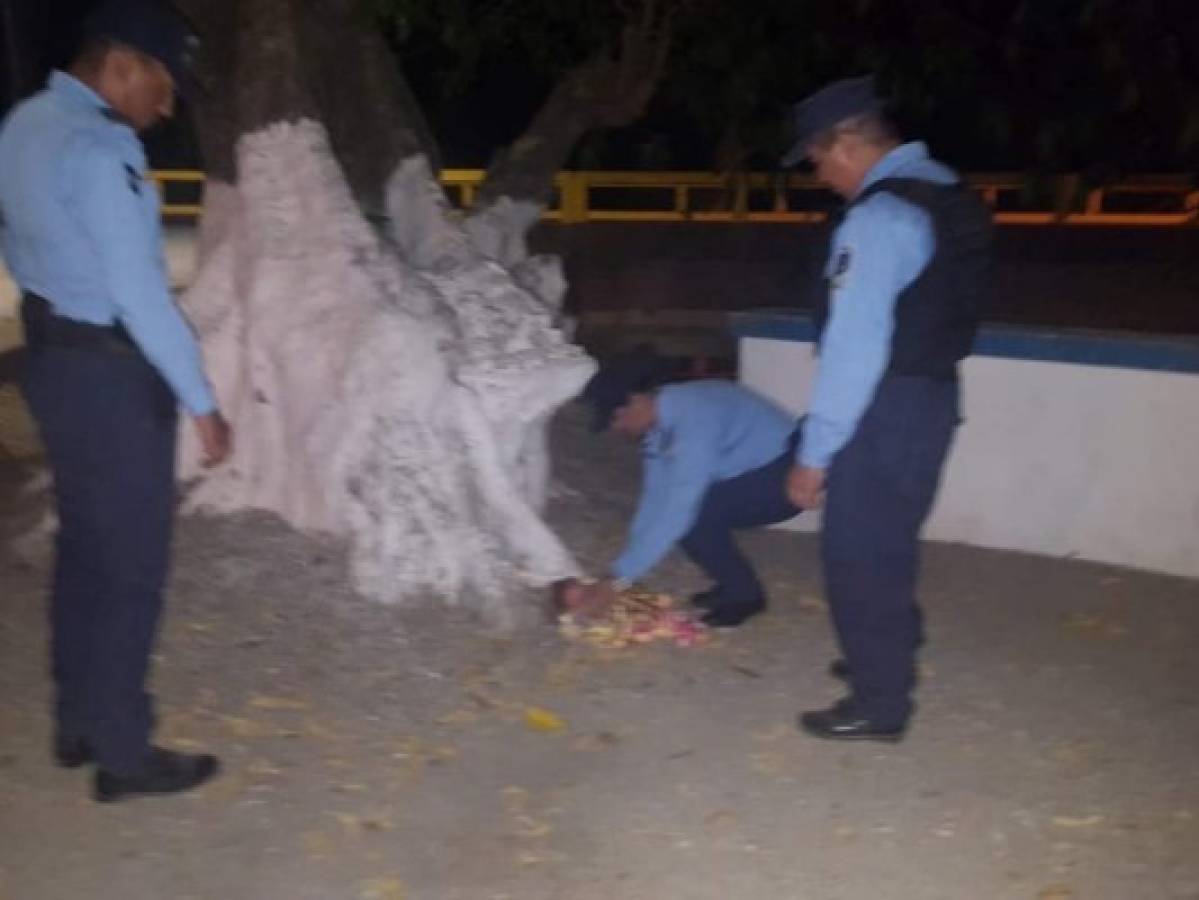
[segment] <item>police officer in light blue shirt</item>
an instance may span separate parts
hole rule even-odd
[[[185,23],[154,0],[108,2],[88,24],[87,41],[69,72],[54,72],[45,90],[16,107],[0,126],[0,251],[20,288],[28,354],[23,390],[42,437],[54,478],[59,527],[51,609],[56,706],[55,759],[65,768],[97,763],[92,796],[104,801],[192,788],[216,774],[217,760],[211,756],[175,753],[150,744],[154,715],[145,685],[167,574],[174,501],[176,410],[180,404],[192,418],[208,465],[220,464],[231,451],[231,437],[205,376],[196,339],[170,294],[161,242],[158,198],[137,133],[173,114],[176,89],[185,85],[192,40]]]
[[[625,548],[610,567],[611,578],[588,588],[578,602],[602,604],[616,590],[642,578],[677,545],[713,580],[713,587],[692,599],[704,612],[703,620],[712,627],[735,628],[764,609],[767,600],[759,579],[735,543],[734,531],[781,522],[801,512],[786,497],[783,488],[794,455],[797,430],[794,418],[763,397],[733,382],[702,380],[657,386],[667,372],[662,360],[650,354],[635,354],[606,363],[583,392],[595,409],[594,428],[607,429],[642,441],[643,487]]]
[[[950,169],[931,159],[923,143],[900,143],[868,76],[834,83],[795,107],[796,144],[784,162],[812,161],[818,178],[848,202],[834,233],[818,305],[819,363],[797,460],[788,478],[788,494],[794,504],[810,509],[824,503],[823,560],[828,598],[843,654],[831,670],[851,686],[851,694],[832,708],[804,713],[800,725],[808,732],[824,738],[894,740],[903,737],[912,709],[916,651],[922,640],[920,611],[915,599],[920,529],[930,510],[959,417],[958,362],[969,353],[983,306],[991,244],[990,215]]]

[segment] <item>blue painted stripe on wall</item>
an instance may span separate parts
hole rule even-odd
[[[1135,369],[1199,374],[1199,339],[1172,338],[1011,326],[988,326],[982,329],[975,344],[974,354],[984,356]],[[814,342],[817,329],[809,316],[787,310],[763,310],[731,313],[731,329],[735,336],[802,342]]]

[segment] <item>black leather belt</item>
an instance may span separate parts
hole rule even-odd
[[[59,316],[54,313],[51,304],[45,299],[30,292],[24,293],[21,311],[27,345],[34,349],[44,346],[50,346],[89,350],[127,356],[142,356],[141,352],[123,325],[117,324],[106,326],[87,323]]]

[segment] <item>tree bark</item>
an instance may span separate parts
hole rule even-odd
[[[500,264],[484,255],[450,209],[424,153],[419,113],[400,97],[381,138],[343,167],[339,148],[370,137],[369,108],[398,83],[398,71],[385,70],[370,41],[341,32],[334,41],[315,29],[349,27],[348,6],[299,0],[239,0],[240,37],[231,85],[232,115],[211,115],[208,122],[236,122],[235,181],[209,196],[207,251],[184,303],[201,337],[214,389],[235,430],[237,451],[230,465],[204,471],[191,428],[182,431],[182,472],[193,484],[188,507],[216,511],[268,509],[298,528],[334,534],[346,543],[356,584],[363,594],[384,602],[405,603],[428,597],[472,605],[494,623],[513,624],[537,613],[522,590],[578,574],[577,563],[539,517],[549,475],[544,426],[555,408],[580,391],[595,365],[555,327],[564,286],[556,261],[515,256]],[[367,223],[361,198],[376,193],[390,222],[387,233]],[[361,102],[358,119],[331,108]],[[357,172],[358,189],[352,191],[347,172]]]
[[[360,204],[370,217],[383,215],[387,182],[402,159],[424,154],[434,172],[439,168],[436,143],[420,108],[380,32],[364,25],[358,0],[300,0],[299,39],[307,85],[317,104],[318,117],[329,131],[335,153]]]
[[[364,25],[359,5],[353,0],[279,0],[267,10],[248,0],[176,0],[179,7],[195,24],[202,38],[201,78],[207,90],[193,103],[206,171],[222,183],[236,182],[234,147],[238,136],[255,127],[255,121],[309,116],[324,123],[357,201],[370,216],[382,214],[388,179],[401,159],[422,152],[436,168],[437,148],[431,132],[381,34]],[[286,86],[258,76],[272,72],[287,73]],[[290,111],[286,117],[275,114],[281,108]]]
[[[236,103],[236,76],[238,65],[239,0],[175,0],[175,7],[194,24],[201,43],[196,62],[198,80],[202,87],[187,103],[194,118],[196,133],[205,172],[210,179],[227,184],[236,182],[235,144],[238,134]]]
[[[489,168],[466,226],[477,248],[487,257],[506,265],[527,257],[526,235],[550,200],[555,175],[564,168],[575,145],[583,135],[595,128],[615,128],[631,123],[642,115],[661,78],[673,38],[674,17],[693,0],[630,0],[623,5],[627,19],[620,38],[618,52],[600,51],[565,75],[556,85],[524,135],[497,156]]]
[[[600,51],[568,73],[556,84],[547,100],[521,138],[495,157],[479,193],[478,206],[484,211],[502,199],[544,206],[551,195],[553,178],[563,168],[579,139],[592,129],[623,127],[641,117],[661,78],[673,37],[673,18],[682,3],[665,0],[646,0],[639,13],[625,24],[618,52]]]

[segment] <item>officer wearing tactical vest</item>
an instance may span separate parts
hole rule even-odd
[[[46,89],[17,107],[0,127],[0,245],[11,272],[24,291],[22,310],[29,356],[23,386],[54,476],[59,528],[51,607],[53,673],[56,687],[55,759],[64,768],[97,763],[92,796],[102,801],[185,790],[210,779],[218,768],[214,756],[175,753],[150,744],[154,716],[145,685],[168,565],[173,508],[177,402],[191,414],[208,465],[217,465],[231,453],[231,435],[206,381],[196,340],[170,295],[161,244],[158,198],[137,133],[173,113],[175,89],[186,85],[190,32],[166,7],[146,0],[104,5],[89,24],[87,42],[68,72],[54,72]]]
[[[924,143],[900,143],[868,76],[831,84],[793,108],[797,141],[783,162],[790,166],[807,157],[820,180],[848,202],[834,233],[818,307],[819,362],[797,460],[786,481],[789,499],[800,508],[825,507],[822,553],[827,595],[843,657],[832,665],[832,674],[848,682],[851,694],[830,708],[801,714],[800,726],[823,738],[897,741],[904,735],[912,710],[916,652],[922,641],[922,619],[915,595],[919,560],[919,532],[931,508],[959,417],[958,362],[969,353],[982,309],[991,249],[989,213],[952,171],[930,158]]]

